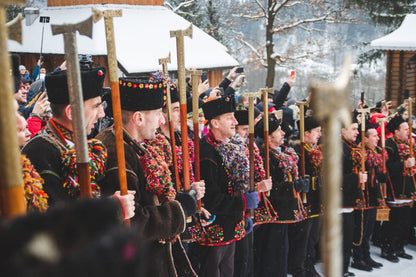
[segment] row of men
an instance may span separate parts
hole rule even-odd
[[[143,271],[149,276],[196,276],[195,269],[200,276],[285,276],[288,271],[295,276],[318,276],[313,266],[314,249],[319,236],[319,218],[322,208],[319,198],[319,190],[322,185],[322,151],[317,145],[321,132],[320,124],[311,118],[305,119],[305,158],[306,172],[311,178],[301,178],[299,171],[299,156],[292,148],[284,144],[284,133],[281,126],[282,121],[273,116],[269,116],[269,134],[265,137],[262,120],[256,124],[256,135],[261,139],[268,139],[270,146],[270,178],[266,180],[263,165],[264,150],[262,145],[255,149],[254,170],[258,190],[249,192],[249,169],[247,135],[248,115],[247,110],[237,111],[230,98],[223,97],[204,103],[202,109],[208,122],[208,133],[201,139],[200,154],[201,182],[193,182],[193,192],[187,194],[175,191],[171,175],[173,165],[181,168],[181,148],[179,139],[175,150],[180,160],[176,166],[171,163],[172,152],[169,145],[169,127],[164,104],[165,80],[154,78],[150,80],[124,79],[120,80],[120,87],[128,183],[130,189],[135,191],[136,213],[133,219],[140,233],[150,245],[145,256],[154,262]],[[49,205],[53,206],[62,201],[70,201],[78,198],[79,186],[74,168],[72,120],[65,71],[60,71],[46,76],[45,81],[53,116],[47,123],[46,129],[24,146],[23,150],[43,179]],[[395,181],[385,185],[388,193],[382,197],[376,193],[386,181],[380,169],[381,154],[376,151],[378,142],[370,128],[366,133],[364,140],[369,152],[367,161],[370,178],[359,172],[359,153],[356,149],[357,122],[342,129],[342,135],[345,146],[344,159],[343,208],[344,228],[344,273],[350,277],[348,270],[353,234],[358,230],[351,230],[354,215],[365,223],[356,225],[372,230],[369,220],[375,220],[375,207],[381,207],[383,202],[376,201],[390,196],[390,204],[394,206],[396,198],[405,197],[398,193],[394,194]],[[110,128],[101,132],[96,139],[89,142],[94,195],[112,195],[119,187],[114,131]],[[84,104],[87,134],[103,114],[100,95],[105,72],[104,68],[95,68],[82,72]],[[401,204],[392,210],[390,221],[383,224],[386,231],[385,256],[404,256],[403,243],[394,245],[402,235],[397,233],[395,221],[397,214],[408,223],[411,216],[404,218],[401,209],[410,205],[402,205],[403,200],[397,200]],[[367,232],[362,231],[366,236],[357,237],[361,244],[354,247],[354,261],[357,266],[364,264],[374,267],[380,267],[369,257]],[[173,120],[175,131],[180,132],[179,101],[177,89],[172,85],[171,90]],[[193,268],[185,255],[180,258],[181,243],[178,237],[186,229],[192,242],[187,249]],[[196,212],[196,198],[203,200],[202,219],[185,227],[185,219]],[[390,122],[389,129],[399,138],[402,123],[395,123],[399,117],[395,117]],[[412,167],[412,158],[404,159],[406,166]],[[362,190],[359,182],[368,184],[366,190]],[[189,140],[191,155],[192,162],[192,141]],[[304,204],[301,194],[308,196]],[[250,210],[254,210],[254,218],[250,217]]]

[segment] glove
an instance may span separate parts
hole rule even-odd
[[[175,201],[176,199],[181,205],[184,211],[185,215],[185,217],[188,217],[194,214],[196,211],[197,206],[196,193],[194,190],[190,190],[188,193],[178,192],[176,195]]]
[[[305,175],[305,178],[301,178],[297,180],[294,182],[295,188],[297,192],[305,192],[305,193],[309,192],[310,177],[309,175]]]
[[[246,235],[247,235],[253,231],[253,222],[251,218],[249,217],[245,217],[245,227]]]
[[[377,178],[380,183],[386,183],[388,181],[388,177],[386,173],[382,173],[377,176],[379,178]]]
[[[123,220],[126,220],[132,218],[135,214],[135,203],[134,199],[135,195],[135,191],[133,191],[129,190],[127,195],[122,195],[121,196],[120,191],[115,191],[114,195],[118,200],[120,203],[123,213]]]
[[[302,181],[302,192],[307,193],[309,192],[310,186],[310,175],[305,175],[305,177]]]
[[[255,192],[248,192],[244,194],[246,203],[246,209],[256,209],[258,205],[259,201],[259,195],[257,191],[253,191]]]

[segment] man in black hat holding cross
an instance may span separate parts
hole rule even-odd
[[[137,226],[139,233],[148,244],[143,253],[148,260],[147,265],[143,270],[144,276],[160,277],[171,276],[196,276],[179,242],[174,243],[185,229],[186,218],[196,212],[196,191],[192,190],[188,193],[176,192],[171,177],[169,166],[158,147],[154,147],[146,141],[155,139],[157,130],[164,121],[162,113],[166,90],[166,84],[158,80],[121,78],[119,81],[124,143],[127,180],[128,188],[135,191],[136,213],[132,220]],[[105,178],[101,183],[103,194],[113,194],[119,187],[117,152],[113,126],[97,134],[98,139],[102,140],[108,150],[108,160],[106,164],[107,170]]]
[[[246,234],[244,217],[246,209],[253,209],[257,207],[259,199],[258,192],[248,192],[249,171],[248,160],[245,151],[245,144],[239,143],[231,137],[235,136],[236,127],[238,123],[234,116],[235,107],[229,97],[224,98],[218,98],[205,103],[202,107],[205,117],[209,122],[209,133],[201,139],[200,148],[200,157],[201,179],[205,180],[206,192],[203,201],[205,208],[215,215],[212,224],[205,228],[205,237],[199,241],[201,267],[199,275],[212,277],[233,276],[234,268],[235,242],[242,239]]]
[[[72,123],[71,106],[69,103],[69,96],[67,78],[67,71],[59,71],[46,75],[45,82],[52,112],[52,117],[47,123],[46,128],[25,145],[22,151],[31,161],[44,180],[45,182],[44,188],[49,196],[48,204],[52,205],[56,202],[73,200],[79,198],[79,188],[78,179],[75,168],[74,134],[72,128]],[[95,67],[97,68],[81,71],[82,87],[84,104],[85,126],[88,135],[91,131],[98,119],[104,116],[104,112],[101,103],[101,97],[102,89],[105,73],[105,68],[101,67]],[[91,159],[92,191],[94,197],[100,197],[100,189],[95,180],[99,179],[102,175],[104,169],[102,164],[106,157],[106,152],[104,147],[98,140],[89,140],[89,152]]]
[[[382,229],[383,240],[381,257],[395,263],[399,261],[398,257],[406,259],[412,259],[412,256],[405,253],[404,246],[409,236],[410,224],[410,213],[413,202],[412,197],[415,191],[415,185],[413,179],[414,172],[415,158],[410,156],[409,145],[408,141],[409,135],[409,127],[407,122],[399,115],[392,118],[386,126],[389,131],[393,133],[393,137],[386,140],[386,149],[388,154],[388,158],[386,165],[389,176],[388,197],[387,203],[391,209],[388,221],[383,222]]]

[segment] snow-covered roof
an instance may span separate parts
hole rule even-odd
[[[376,49],[393,50],[412,51],[416,50],[416,14],[408,14],[405,18],[400,27],[391,33],[385,36],[375,40],[371,41],[371,46]]]
[[[48,7],[40,10],[40,16],[50,16],[50,23],[42,23],[37,20],[30,26],[22,25],[22,34],[23,40],[22,44],[8,39],[8,48],[9,52],[28,53],[40,53],[42,28],[44,24],[44,33],[43,54],[64,54],[63,35],[52,36],[51,25],[72,24],[81,22],[93,14],[90,8],[94,7],[102,10],[109,9],[122,9],[122,17],[114,17],[114,23],[117,57],[119,64],[129,73],[149,72],[161,69],[157,59],[167,57],[171,52],[171,64],[168,64],[168,70],[177,70],[176,47],[176,38],[170,38],[170,31],[188,28],[190,23],[163,6],[117,5],[106,4],[108,5],[88,5],[57,7]],[[227,68],[238,65],[237,61],[227,53],[227,48],[216,40],[195,26],[193,26],[193,38],[185,37],[184,41],[185,61],[185,66],[201,69]],[[104,18],[93,25],[93,39],[77,34],[77,45],[79,54],[101,55],[107,55]]]

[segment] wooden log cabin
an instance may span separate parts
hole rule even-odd
[[[385,96],[385,100],[391,100],[394,106],[400,105],[404,100],[405,89],[409,89],[409,97],[416,98],[416,34],[413,29],[416,25],[416,14],[408,14],[405,18],[400,27],[391,33],[381,38],[372,41],[371,46],[376,49],[386,50],[387,54],[386,65],[386,73]],[[413,107],[413,111],[415,111],[416,105],[414,102]]]
[[[190,23],[170,10],[164,7],[164,0],[48,0],[46,8],[40,9],[39,16],[50,16],[50,23],[42,25],[38,19],[28,26],[22,22],[22,44],[8,39],[8,48],[11,53],[16,53],[20,55],[21,61],[31,73],[34,69],[40,53],[42,27],[44,27],[44,35],[43,48],[44,66],[49,73],[64,61],[63,36],[52,36],[50,25],[54,24],[75,23],[80,22],[92,15],[91,8],[95,7],[99,9],[122,9],[123,18],[114,18],[114,24],[118,64],[120,76],[147,76],[152,72],[162,69],[157,59],[165,57],[170,53],[173,61],[168,66],[169,71],[175,75],[177,69],[176,54],[176,42],[174,38],[170,38],[169,30],[185,29]],[[223,78],[223,70],[227,70],[239,64],[227,51],[226,47],[198,28],[193,26],[193,39],[185,38],[185,67],[190,68],[195,68],[207,71],[207,75],[211,85],[219,83]],[[93,25],[93,39],[77,35],[78,54],[88,54],[92,56],[95,65],[107,66],[105,33],[103,20]],[[109,85],[108,74],[104,85]]]

